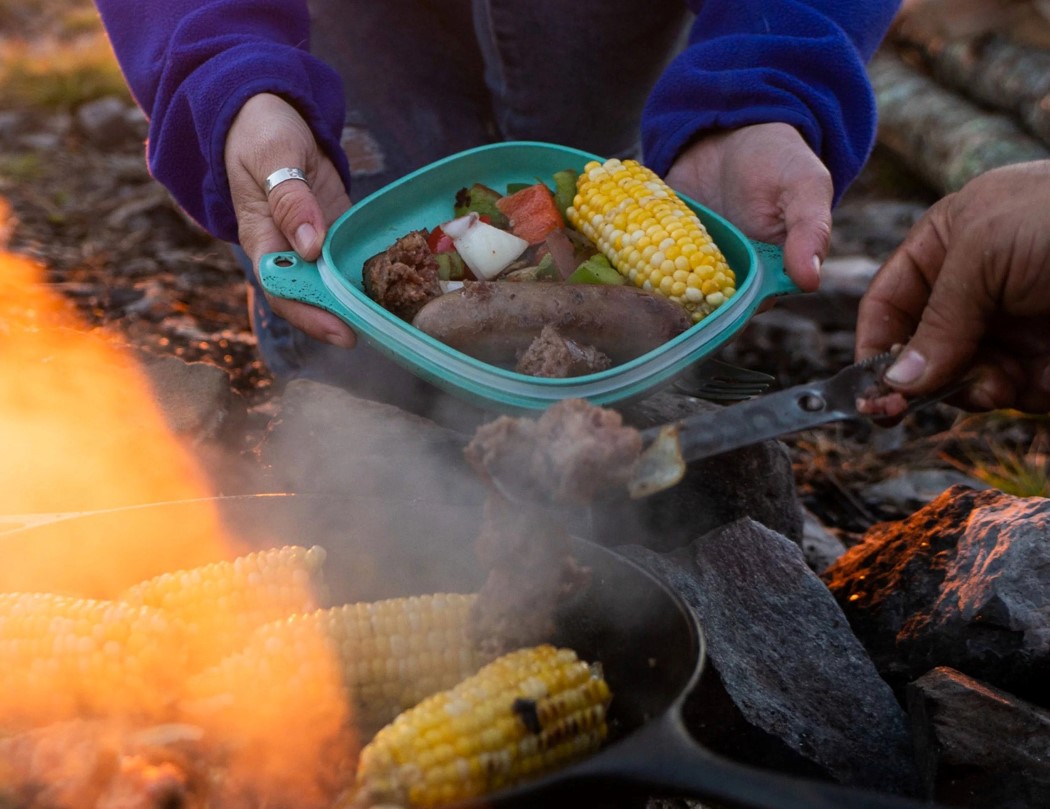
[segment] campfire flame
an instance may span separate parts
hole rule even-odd
[[[208,496],[207,483],[188,452],[168,430],[141,369],[103,333],[92,333],[65,302],[42,284],[43,268],[24,258],[6,253],[0,256],[0,407],[0,443],[5,461],[0,467],[0,520],[14,515],[84,511]],[[126,536],[103,536],[71,546],[22,548],[7,557],[0,571],[0,590],[39,590],[110,598],[129,585],[174,567],[199,564],[231,554],[210,506],[202,503],[198,526],[168,526],[168,537],[154,529]]]
[[[223,624],[222,652],[234,659],[259,626],[238,613],[245,608],[239,596],[216,600],[214,612],[229,615],[229,621],[195,621],[206,604],[177,611],[152,604],[130,604],[126,599],[136,586],[171,572],[240,565],[247,547],[224,531],[207,479],[189,450],[169,428],[139,364],[111,338],[79,321],[71,306],[45,286],[43,269],[31,260],[0,252],[0,472],[0,684],[29,690],[42,681],[57,695],[33,715],[33,699],[0,701],[0,805],[20,805],[20,789],[44,789],[58,807],[94,807],[139,783],[146,785],[137,805],[148,806],[160,782],[164,805],[198,805],[202,779],[227,802],[315,805],[331,772],[333,739],[346,758],[347,708],[333,657],[322,635],[297,637],[297,651],[308,650],[311,659],[276,654],[273,666],[227,666],[246,679],[210,696],[213,704],[193,699],[192,684],[208,672],[191,670],[192,648],[218,648],[198,635]],[[96,511],[121,508],[120,521],[69,520],[69,534],[53,530],[31,544],[18,532],[4,534],[30,515]],[[97,694],[100,688],[131,692],[129,678],[157,669],[157,655],[166,675],[156,679],[157,699],[136,701]],[[171,501],[196,504],[178,524],[160,525],[143,505]],[[312,593],[296,602],[295,613],[314,609]],[[193,589],[202,599],[215,596],[215,587]],[[133,709],[91,710],[90,705],[127,706]],[[109,626],[120,615],[129,628]],[[0,231],[6,216],[0,199]],[[298,573],[288,586],[302,586]],[[182,791],[173,803],[169,790]],[[50,611],[45,621],[34,611]]]

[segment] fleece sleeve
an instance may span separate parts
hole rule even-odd
[[[334,71],[309,53],[309,17],[305,0],[167,0],[142,4],[136,0],[95,0],[104,25],[131,92],[149,119],[147,158],[151,173],[198,223],[218,238],[236,242],[237,225],[228,187],[223,156],[226,136],[236,114],[249,97],[264,92],[280,95],[300,111],[349,187],[349,168],[340,144],[345,112],[342,85]]]
[[[784,122],[795,126],[833,174],[836,202],[861,169],[874,144],[876,120],[875,100],[865,68],[894,19],[900,0],[708,0],[691,4],[697,14],[686,48],[676,57],[654,87],[643,114],[642,133],[645,161],[660,175],[666,174],[678,153],[703,130],[730,129],[757,123]]]

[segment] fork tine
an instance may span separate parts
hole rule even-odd
[[[735,382],[750,382],[771,384],[776,378],[767,373],[746,368],[716,358],[712,358],[692,367],[698,376],[715,379],[731,380]]]
[[[687,395],[717,401],[740,401],[751,398],[764,392],[775,381],[775,377],[762,372],[740,367],[721,360],[712,359],[693,366],[675,384],[676,390]]]

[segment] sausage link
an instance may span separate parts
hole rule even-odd
[[[470,356],[498,365],[513,365],[547,324],[554,326],[562,336],[605,353],[616,364],[630,360],[658,347],[693,325],[688,312],[676,302],[631,286],[572,284],[557,282],[498,282],[469,282],[460,289],[440,296],[424,305],[411,322],[415,327],[438,340]]]

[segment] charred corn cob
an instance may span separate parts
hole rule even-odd
[[[187,699],[209,711],[237,710],[236,703],[246,701],[245,710],[256,711],[256,697],[244,689],[246,681],[265,682],[274,699],[290,688],[316,694],[329,686],[308,683],[303,677],[327,676],[324,657],[338,670],[343,694],[340,701],[348,702],[354,727],[366,737],[427,696],[451,687],[478,670],[482,661],[469,635],[469,616],[475,595],[436,594],[347,605],[319,610],[263,625],[254,633],[245,648],[191,679]],[[292,661],[297,671],[284,671],[285,661]],[[308,663],[320,666],[313,673],[307,667]]]
[[[323,549],[287,546],[243,555],[232,560],[218,562],[186,570],[166,573],[135,585],[124,593],[121,600],[129,604],[161,609],[186,627],[191,667],[196,670],[216,662],[244,645],[253,630],[266,623],[316,609],[321,570],[325,555]]]
[[[696,322],[712,312],[735,293],[735,277],[724,256],[696,214],[654,172],[633,160],[608,159],[603,163],[591,161],[577,179],[577,194],[567,212],[568,219],[575,228],[591,239],[619,272],[638,287],[661,294],[683,305]]]
[[[545,645],[522,649],[500,657],[452,689],[430,697],[383,728],[361,752],[352,807],[392,804],[413,809],[424,809],[480,796],[543,774],[598,749],[607,734],[606,711],[612,695],[597,669],[578,659],[573,651]]]
[[[179,625],[160,610],[122,603],[45,594],[0,593],[0,725],[39,724],[88,715],[133,717],[154,720],[164,717],[175,701],[187,668]]]

